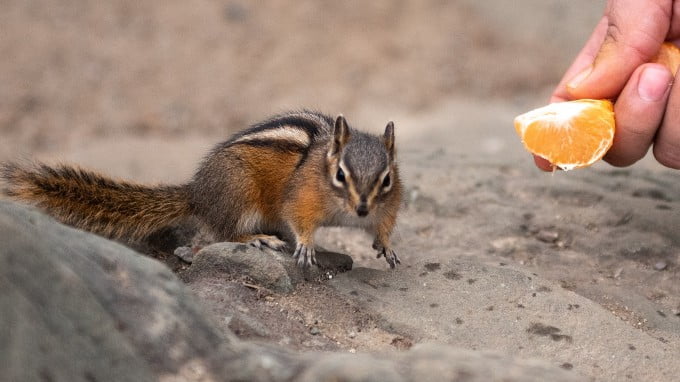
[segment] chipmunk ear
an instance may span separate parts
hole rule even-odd
[[[394,156],[395,137],[394,132],[394,124],[391,120],[387,125],[384,133],[383,140],[391,160]]]
[[[347,142],[349,138],[350,134],[345,118],[340,114],[336,119],[333,131],[333,141],[328,155],[334,155],[340,152]]]

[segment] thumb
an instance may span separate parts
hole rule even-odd
[[[567,91],[575,98],[616,98],[621,91],[636,68],[652,59],[658,52],[669,30],[673,8],[673,0],[609,0],[607,6],[604,17],[607,22],[607,30],[603,41],[593,63],[577,74],[567,84]]]

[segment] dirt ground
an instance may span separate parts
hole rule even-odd
[[[0,160],[24,158],[72,162],[117,176],[150,183],[185,181],[207,149],[233,132],[284,109],[313,108],[332,114],[343,113],[355,127],[378,132],[388,120],[394,120],[408,200],[399,224],[397,247],[405,264],[405,274],[417,281],[423,266],[455,259],[474,259],[480,263],[515,267],[537,275],[597,304],[631,327],[650,334],[661,344],[678,340],[680,242],[677,236],[680,176],[647,159],[629,169],[615,169],[605,164],[574,172],[546,175],[535,170],[511,128],[513,116],[543,103],[600,16],[605,1],[522,0],[518,1],[297,1],[169,1],[161,2],[118,0],[105,2],[78,0],[65,3],[9,0],[2,2],[0,45]],[[231,330],[243,338],[278,343],[295,349],[356,351],[401,350],[429,337],[385,319],[384,311],[328,282],[303,283],[292,295],[281,296],[254,288],[236,278],[226,283],[214,280],[193,288]],[[386,268],[370,250],[370,239],[359,233],[333,228],[318,235],[323,247],[353,255],[355,267]],[[597,376],[592,365],[580,371]],[[248,322],[241,317],[257,317],[257,323]]]

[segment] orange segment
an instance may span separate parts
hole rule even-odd
[[[659,52],[655,58],[650,62],[661,64],[665,66],[670,70],[673,75],[675,75],[680,64],[680,48],[673,44],[669,42],[665,42],[662,46]]]
[[[613,105],[609,100],[582,99],[573,101],[555,103],[530,111],[515,118],[514,125],[526,148],[530,152],[547,160],[564,171],[588,166],[602,158],[613,143],[615,128]]]

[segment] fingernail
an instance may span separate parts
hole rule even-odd
[[[672,78],[671,74],[665,67],[657,66],[649,66],[643,70],[640,76],[638,84],[638,95],[644,100],[650,102],[658,102],[664,99]]]
[[[575,89],[576,88],[589,76],[593,69],[593,68],[592,64],[571,79],[571,81],[567,84],[567,88],[571,89]]]

